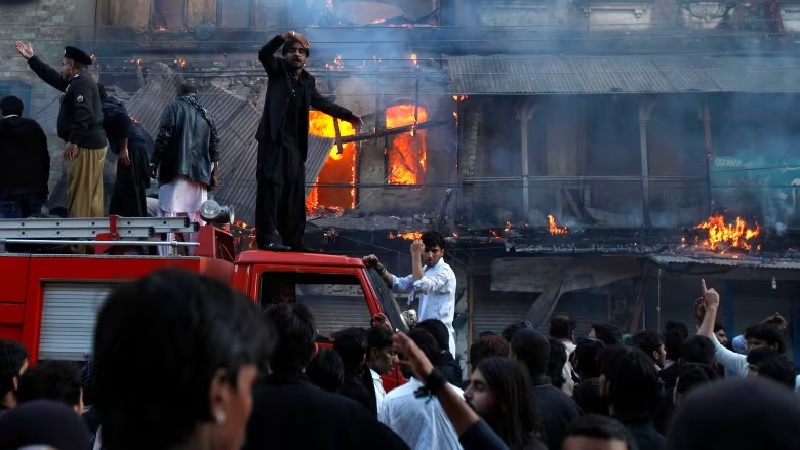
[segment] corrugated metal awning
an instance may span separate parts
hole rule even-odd
[[[481,56],[449,56],[445,55],[445,70],[449,73],[453,94],[585,94],[710,92],[785,93],[800,92],[800,58],[735,56],[529,56],[503,55]]]
[[[672,255],[650,255],[650,259],[660,265],[685,264],[691,264],[710,265],[734,267],[760,269],[789,270],[796,270],[800,269],[800,260],[772,259],[766,259],[750,257],[699,257]]]

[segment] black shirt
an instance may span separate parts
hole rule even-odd
[[[121,139],[128,138],[128,148],[146,148],[146,140],[140,128],[134,123],[125,107],[119,100],[109,97],[102,101],[103,121],[104,128],[109,138],[109,150],[115,155],[119,154],[120,149],[119,146]]]
[[[296,148],[296,144],[298,137],[301,111],[306,109],[301,107],[299,99],[304,98],[304,88],[302,83],[299,83],[297,78],[290,74],[289,76],[291,89],[286,105],[285,113],[281,135],[282,141],[284,148]]]

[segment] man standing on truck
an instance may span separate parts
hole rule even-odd
[[[334,104],[319,93],[315,84],[315,78],[304,69],[311,47],[303,35],[291,31],[270,40],[259,52],[258,56],[268,76],[268,87],[263,114],[256,135],[258,143],[256,177],[257,182],[256,221],[257,244],[260,249],[276,251],[318,252],[305,246],[303,240],[306,222],[305,197],[305,163],[308,151],[309,106],[335,118],[347,121],[358,127],[363,125],[361,118],[345,108]],[[282,47],[282,59],[274,55]]]
[[[397,292],[409,293],[409,305],[413,301],[416,293],[420,293],[418,317],[420,322],[431,319],[437,319],[446,325],[449,335],[449,352],[455,356],[455,346],[453,322],[455,305],[455,297],[456,279],[454,273],[450,267],[443,259],[446,243],[441,233],[434,231],[424,232],[421,240],[414,240],[410,247],[411,256],[412,274],[402,278],[392,275],[379,261],[375,255],[365,256],[364,261],[367,266],[374,267],[390,288]],[[423,270],[422,263],[424,259],[425,266]]]
[[[35,55],[31,44],[16,42],[16,49],[28,62],[31,69],[46,83],[64,93],[57,120],[57,135],[67,143],[63,154],[67,169],[68,201],[68,217],[102,217],[105,213],[103,186],[103,172],[108,142],[103,126],[103,114],[98,89],[94,80],[87,70],[92,63],[91,57],[81,50],[70,46],[66,46],[60,73],[49,66]]]

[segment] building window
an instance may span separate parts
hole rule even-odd
[[[231,28],[244,27],[248,27],[252,25],[252,16],[254,4],[253,0],[224,0],[224,4],[218,9],[218,22],[221,27]]]
[[[118,26],[140,28],[151,26],[161,31],[193,27],[203,24],[210,24],[221,27],[230,28],[244,28],[256,25],[260,18],[264,18],[261,22],[273,22],[265,19],[274,17],[274,0],[108,0],[107,24],[111,26]]]
[[[173,28],[180,28],[184,26],[184,19],[185,7],[184,0],[153,0],[152,7],[152,23],[155,27],[168,29]],[[188,1],[192,4],[192,0]]]
[[[399,134],[389,138],[389,145],[387,149],[388,162],[387,167],[387,182],[392,185],[424,185],[427,163],[427,138],[425,130],[417,130]],[[386,127],[391,129],[415,124],[415,108],[413,104],[403,104],[388,108],[386,114]],[[416,124],[427,122],[427,109],[418,105],[416,112]]]

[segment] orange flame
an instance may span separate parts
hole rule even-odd
[[[551,235],[562,235],[567,234],[568,229],[565,225],[563,228],[558,228],[555,217],[552,215],[548,215],[549,225],[549,231]]]
[[[234,223],[234,226],[239,228],[246,229],[248,228],[248,224],[245,222],[240,220],[236,220]]]
[[[342,144],[343,154],[338,154],[338,147],[334,144],[310,194],[306,201],[307,210],[312,210],[321,204],[328,207],[349,208],[355,208],[355,200],[356,154],[355,143],[351,142]],[[332,117],[313,109],[309,114],[309,133],[316,136],[327,137],[335,137],[335,130]],[[339,121],[340,136],[350,136],[355,134],[355,129],[350,123]],[[336,187],[327,188],[320,191],[318,186],[320,182],[326,183],[349,184],[351,189],[344,189]]]
[[[400,134],[392,139],[392,146],[389,152],[389,183],[396,185],[415,185],[424,181],[424,174],[426,170],[427,144],[425,130],[414,131],[413,130],[407,133]],[[391,128],[414,125],[414,105],[399,105],[387,109],[386,116],[386,127]],[[427,108],[418,107],[417,114],[417,123],[427,122]]]
[[[509,220],[507,220],[506,223],[505,231],[510,231],[512,227],[512,222]]]
[[[342,57],[341,55],[337,55],[334,59],[332,64],[326,64],[325,67],[330,70],[343,70],[345,66],[344,65],[342,61]]]
[[[724,217],[720,215],[714,215],[694,228],[708,231],[708,237],[697,245],[714,251],[719,250],[721,245],[727,248],[741,248],[746,250],[750,250],[751,246],[747,241],[759,235],[761,230],[757,222],[754,229],[748,228],[745,220],[740,217],[736,217],[735,224],[729,223],[726,226]]]
[[[410,58],[415,66],[417,65],[417,55],[414,53],[413,52],[410,56]]]
[[[467,95],[453,95],[452,97],[454,101],[463,101],[469,98],[469,96]]]
[[[417,240],[422,238],[423,233],[421,232],[413,231],[415,232],[411,232],[401,233],[396,235],[390,232],[389,233],[388,237],[391,239],[399,238],[407,240]]]

